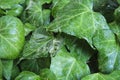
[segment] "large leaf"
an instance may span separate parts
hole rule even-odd
[[[13,65],[13,60],[2,60],[3,73],[3,77],[4,76],[6,80],[11,80],[12,71]]]
[[[90,0],[84,0],[78,1],[80,0],[76,0],[72,2],[71,2],[68,4],[59,12],[58,17],[56,17],[54,21],[49,25],[47,29],[51,31],[58,32],[62,32],[75,36],[79,38],[82,38],[88,41],[88,42],[92,47],[92,38],[96,31],[97,30],[101,28],[103,29],[107,29],[109,28],[104,18],[101,14],[94,12],[93,13],[92,6],[93,8],[92,1]]]
[[[32,72],[26,71],[24,71],[20,73],[15,79],[16,80],[42,80],[39,78],[41,77]]]
[[[115,71],[111,73],[112,74],[106,75],[101,73],[97,73],[89,75],[83,78],[82,80],[119,80],[120,78],[119,74],[120,76],[120,71]]]
[[[24,44],[24,31],[22,22],[17,18],[10,16],[4,16],[0,18],[0,58],[7,59],[13,59],[17,58]]]
[[[25,22],[31,22],[29,23],[34,24],[32,25],[38,27],[44,24],[48,24],[50,20],[50,17],[49,19],[50,15],[50,10],[48,9],[44,9],[43,10],[42,5],[46,3],[50,3],[52,1],[50,0],[35,0],[37,1],[33,0],[27,0],[27,8],[25,9],[26,15]]]
[[[73,56],[69,54],[71,53],[67,52],[65,48],[63,47],[57,54],[56,56],[52,58],[50,69],[55,74],[57,78],[57,80],[80,80],[80,78],[90,73],[89,69],[86,63],[80,60],[79,60]]]
[[[96,34],[93,39],[93,43],[97,49],[99,53],[98,55],[99,55],[98,59],[99,63],[99,69],[103,72],[107,73],[111,72],[114,68],[115,62],[118,60],[116,59],[119,54],[120,56],[120,53],[118,51],[118,47],[116,43],[115,36],[112,32],[111,30],[100,30],[96,32]]]

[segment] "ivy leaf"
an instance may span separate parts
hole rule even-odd
[[[114,67],[116,60],[116,59],[119,54],[118,49],[118,45],[117,47],[115,36],[112,32],[111,30],[99,30],[98,32],[97,30],[95,37],[94,35],[93,42],[95,43],[93,43],[97,49],[99,53],[98,56],[99,54],[98,58],[99,64],[99,69],[103,72],[107,73],[111,72],[114,68]]]
[[[0,19],[0,58],[5,59],[14,59],[18,58],[18,57],[20,53],[22,48],[23,48],[25,36],[24,38],[24,30],[22,22],[17,18],[16,17],[8,16],[2,16]]]
[[[25,1],[23,0],[0,0],[0,8],[4,9],[8,9],[12,8],[12,6],[16,4],[23,3]]]
[[[63,41],[60,40],[55,38],[48,32],[46,32],[46,30],[41,28],[37,28],[39,29],[36,29],[34,33],[32,35],[30,39],[25,45],[23,51],[21,55],[21,59],[33,59],[43,57],[47,57],[50,53],[50,56],[53,56],[57,51],[61,45],[60,43]]]
[[[92,47],[93,47],[92,42],[92,38],[96,31],[96,30],[101,29],[109,29],[108,25],[107,25],[106,21],[102,15],[98,13],[94,12],[93,11],[92,9],[93,5],[91,0],[83,0],[79,1],[74,1],[69,3],[59,12],[58,17],[56,17],[54,21],[46,28],[49,30],[55,32],[62,32],[78,37],[78,38],[87,40],[87,41],[91,46]]]
[[[4,76],[6,80],[11,80],[12,71],[13,65],[13,60],[2,60],[2,64],[3,72],[3,76]]]
[[[119,80],[120,78],[119,74],[120,76],[120,71],[115,71],[110,74],[106,75],[107,74],[98,73],[92,74],[87,76],[81,79],[84,80]]]
[[[110,28],[117,37],[120,42],[120,26],[117,22],[113,22],[109,24],[109,26]]]
[[[74,56],[70,55],[70,53],[66,51],[67,50],[63,47],[57,54],[55,57],[52,57],[51,62],[50,70],[53,71],[54,74],[56,75],[57,79],[64,80],[80,80],[81,78],[82,77],[89,74],[90,72],[88,67],[87,64],[82,61],[76,59]]]
[[[26,71],[25,70],[33,72],[37,74],[39,74],[41,70],[45,68],[49,68],[50,64],[50,58],[48,56],[47,58],[43,58],[35,59],[24,60],[19,64],[22,71]],[[43,65],[43,63],[44,63],[44,64]],[[26,65],[27,64],[29,65]]]
[[[35,0],[37,1],[31,0],[27,0],[26,3],[27,1],[26,5],[27,3],[27,8],[25,9],[26,15],[25,20],[24,18],[25,22],[30,22],[28,23],[34,24],[32,25],[38,27],[44,25],[45,24],[49,24],[50,20],[50,10],[48,9],[44,9],[43,10],[42,5],[46,3],[50,3],[52,1],[50,0]]]
[[[62,8],[65,8],[63,7],[71,1],[69,0],[53,0],[53,1],[52,14],[55,18],[57,14]]]
[[[40,76],[42,80],[57,80],[57,79],[54,73],[49,69],[42,69],[40,72]]]
[[[15,79],[16,80],[41,80],[39,75],[36,75],[35,73],[27,71],[24,71],[20,73]]]

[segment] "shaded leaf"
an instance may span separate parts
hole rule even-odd
[[[24,22],[28,22],[32,24],[34,24],[32,25],[38,27],[41,26],[45,24],[49,24],[50,18],[50,10],[48,9],[42,9],[42,5],[46,3],[50,3],[52,1],[50,0],[35,0],[37,1],[33,0],[27,0],[27,1],[26,5],[27,3],[27,8],[25,10],[26,14],[25,12],[26,16],[24,20],[26,21]]]
[[[19,64],[22,71],[26,71],[25,70],[33,72],[37,74],[39,74],[41,69],[48,68],[49,68],[50,64],[50,58],[47,57],[47,58],[34,59],[24,60]],[[44,64],[43,65],[43,63],[44,63]]]
[[[49,69],[44,69],[40,71],[40,76],[42,80],[57,80],[57,79],[54,73]]]

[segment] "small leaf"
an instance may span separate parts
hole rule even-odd
[[[23,3],[25,1],[23,0],[0,0],[0,8],[4,9],[8,9],[13,8],[11,7],[15,4]]]
[[[19,64],[22,71],[26,71],[25,70],[33,72],[37,74],[39,74],[41,69],[45,68],[49,68],[50,64],[50,58],[48,56],[47,58],[43,58],[35,59],[24,60]],[[43,65],[43,63],[44,63],[44,64]],[[27,64],[29,65],[26,65]]]
[[[26,7],[25,12],[26,16],[24,20],[26,21],[24,22],[29,22],[30,23],[34,26],[39,27],[43,25],[49,24],[50,20],[50,10],[48,9],[44,9],[43,10],[42,5],[46,3],[50,3],[52,1],[50,0],[35,0],[37,1],[31,0],[27,0],[26,5],[27,3],[27,9]]]
[[[13,65],[13,60],[2,60],[3,72],[3,76],[4,76],[6,80],[11,80],[12,71]]]
[[[16,80],[42,80],[39,78],[41,77],[32,72],[26,71],[24,71],[20,73],[15,79]]]
[[[57,79],[54,73],[49,69],[44,69],[40,71],[40,76],[42,80],[57,80]]]

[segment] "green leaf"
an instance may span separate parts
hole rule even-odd
[[[114,14],[116,22],[119,23],[120,21],[120,7],[119,7],[115,10]]]
[[[82,61],[75,58],[74,56],[70,55],[70,53],[66,51],[66,50],[63,46],[63,48],[59,50],[59,51],[55,57],[52,57],[51,62],[50,70],[53,71],[53,72],[56,76],[58,80],[80,80],[81,78],[82,77],[89,74],[90,72],[88,67],[87,64]]]
[[[26,15],[27,13],[25,20],[25,22],[30,22],[28,23],[34,24],[32,25],[38,27],[45,24],[49,24],[50,20],[50,10],[48,9],[42,9],[42,5],[46,3],[50,3],[52,1],[50,0],[35,0],[37,1],[31,0],[27,0],[27,8],[25,9]]]
[[[14,59],[18,57],[21,50],[24,44],[24,31],[22,22],[17,18],[16,17],[8,16],[4,16],[0,18],[0,58],[5,59]]]
[[[64,36],[65,44],[67,47],[71,55],[75,57],[77,59],[86,63],[95,52],[94,51],[85,40],[81,40],[78,38],[71,36],[63,34]]]
[[[19,75],[20,71],[19,67],[18,66],[14,64],[12,70],[11,80],[13,80]]]
[[[99,67],[100,71],[107,73],[111,72],[114,68],[114,66],[116,59],[117,55],[119,55],[118,50],[118,48],[116,42],[115,36],[112,32],[111,30],[99,30],[99,32],[98,30],[93,38],[93,43],[97,49],[99,54],[98,53],[99,57],[98,55]]]
[[[0,59],[0,79],[2,79],[3,69],[2,65],[2,61]]]
[[[23,9],[23,7],[21,5],[17,4],[15,6],[14,4],[10,10],[6,10],[6,13],[4,14],[14,16],[18,16],[22,13]]]
[[[59,48],[61,44],[60,43],[62,42],[56,39],[49,33],[44,30],[46,29],[39,28],[37,29],[36,29],[34,33],[32,35],[30,39],[25,45],[23,51],[23,53],[21,55],[21,59],[33,59],[43,57],[47,57],[49,54],[47,53],[50,53],[51,56],[54,55]]]
[[[32,72],[26,71],[24,71],[20,73],[15,79],[16,80],[42,80],[39,78],[41,77]]]
[[[113,22],[109,24],[109,26],[110,28],[117,37],[120,42],[120,26],[117,22]]]
[[[41,69],[45,68],[49,68],[50,64],[50,58],[48,57],[46,58],[34,59],[24,60],[19,64],[22,71],[26,71],[25,70],[33,72],[37,74],[39,74]],[[43,63],[44,63],[44,64],[43,65]],[[29,65],[26,65],[27,64]]]
[[[13,8],[11,7],[15,4],[22,3],[25,1],[23,0],[0,0],[0,8],[4,9],[8,9]]]
[[[40,76],[42,80],[57,80],[57,79],[54,73],[49,69],[44,69],[40,71]]]
[[[11,80],[12,71],[13,65],[13,60],[2,60],[3,73],[3,77],[4,76],[6,80]]]
[[[84,80],[119,80],[120,78],[119,74],[120,76],[120,71],[115,71],[110,74],[106,75],[107,74],[98,73],[92,74],[87,76],[81,79]]]
[[[53,0],[52,15],[55,17],[60,10],[64,8],[64,6],[70,2],[70,0]]]
[[[59,12],[58,17],[54,18],[56,19],[46,28],[50,31],[59,32],[63,32],[77,37],[81,39],[83,39],[87,40],[87,42],[92,46],[90,47],[94,47],[92,45],[92,38],[94,35],[96,31],[96,30],[103,29],[109,29],[108,25],[107,25],[106,21],[102,15],[98,13],[94,12],[93,13],[92,7],[93,5],[91,0],[81,0],[81,2],[79,1],[75,1],[71,2],[68,4]]]
[[[36,28],[37,27],[33,26],[29,23],[25,23],[24,26],[25,32],[25,36],[27,36],[30,32],[35,30]]]

